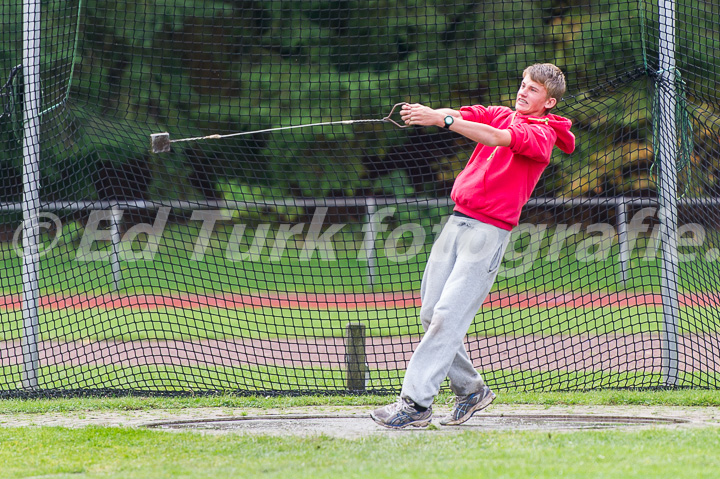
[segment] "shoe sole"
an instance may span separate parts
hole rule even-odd
[[[396,426],[390,425],[378,419],[374,415],[370,414],[373,421],[382,426],[391,429],[403,429],[409,426],[416,427],[427,427],[431,422],[431,418],[426,420],[415,421],[405,424],[401,426]]]
[[[440,421],[440,425],[449,426],[460,425],[467,421],[472,417],[474,413],[482,410],[490,406],[497,396],[490,390],[490,394],[484,398],[479,402],[472,407],[465,415],[460,418],[454,420],[444,421]]]

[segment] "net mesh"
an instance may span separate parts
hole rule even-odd
[[[430,248],[453,208],[449,190],[476,145],[456,134],[436,127],[401,128],[380,120],[402,101],[452,108],[474,104],[512,106],[524,67],[537,62],[555,62],[566,74],[569,90],[554,112],[572,119],[578,147],[571,156],[556,150],[511,236],[497,281],[466,337],[468,353],[490,387],[502,390],[572,390],[611,387],[717,387],[720,366],[719,311],[720,110],[715,81],[720,73],[720,7],[713,2],[624,0],[368,1],[55,0],[42,2],[40,19],[23,13],[23,1],[7,0],[0,7],[0,255],[0,394],[106,391],[154,393],[398,391],[409,359],[423,332],[418,318],[420,282]],[[193,141],[176,140],[330,122],[334,124]],[[168,132],[172,151],[153,153],[150,134]],[[30,50],[22,32],[40,28],[40,45]],[[40,147],[37,159],[23,150],[23,140]],[[40,74],[32,77],[26,58],[37,58]],[[31,118],[39,118],[40,130],[27,136]],[[41,93],[35,108],[28,100],[32,88]],[[30,182],[33,160],[39,167],[39,181]]]

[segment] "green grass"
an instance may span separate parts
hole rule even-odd
[[[197,227],[185,225],[169,225],[159,243],[158,252],[154,261],[121,262],[122,276],[121,292],[126,294],[143,293],[217,293],[267,291],[290,292],[368,292],[368,262],[356,259],[363,237],[360,231],[343,233],[335,243],[336,261],[319,260],[318,253],[309,261],[299,261],[300,243],[290,242],[281,260],[272,259],[267,247],[257,261],[232,261],[226,252],[229,232],[220,227],[211,240],[202,261],[191,260]],[[620,270],[617,245],[613,246],[606,260],[586,262],[576,261],[572,244],[561,249],[552,262],[548,255],[548,235],[527,273],[509,277],[499,276],[495,290],[524,291],[538,291],[613,292],[617,291],[658,292],[660,284],[660,260],[645,261],[642,240],[634,254],[627,284],[618,283]],[[100,294],[113,291],[112,270],[110,262],[83,262],[74,260],[79,238],[64,238],[59,246],[41,260],[41,289],[43,294]],[[374,289],[378,291],[418,291],[430,244],[426,244],[416,257],[407,262],[394,263],[384,256],[383,237],[377,241],[377,274]],[[701,253],[694,262],[681,263],[679,267],[679,290],[688,292],[717,291],[720,286],[717,273],[718,265],[705,260]],[[8,242],[0,245],[0,294],[18,294],[21,290],[21,260]],[[522,250],[524,240],[519,240],[516,246]],[[519,260],[504,266],[518,266]]]
[[[0,400],[0,415],[23,413],[28,414],[65,413],[84,411],[128,411],[162,409],[166,410],[220,407],[282,410],[289,408],[319,406],[371,406],[384,405],[395,398],[391,395],[273,395],[269,396],[222,394],[195,396],[144,396],[122,395],[118,396],[35,398],[31,399],[11,398]],[[584,391],[525,392],[521,391],[500,391],[494,404],[516,405],[561,406],[565,405],[632,406],[720,407],[720,391],[712,389],[597,389]],[[436,403],[445,403],[450,396],[449,391],[442,391],[436,399]]]
[[[720,444],[720,437],[715,429],[569,432],[495,432],[442,434],[429,430],[413,434],[391,434],[355,440],[337,439],[323,436],[306,438],[227,435],[206,435],[191,432],[177,433],[119,428],[88,427],[83,429],[49,428],[0,429],[0,461],[3,465],[3,477],[10,479],[33,476],[50,476],[60,478],[219,478],[238,477],[259,478],[439,478],[454,477],[543,478],[572,477],[577,479],[610,477],[637,478],[716,478],[720,457],[716,453]]]
[[[372,336],[415,335],[420,333],[417,308],[400,309],[344,310],[337,311],[282,308],[254,308],[240,309],[208,308],[188,309],[164,308],[147,310],[136,308],[90,308],[83,310],[66,309],[54,310],[47,308],[40,315],[40,333],[42,339],[81,340],[107,340],[190,339],[314,337],[343,337],[347,322],[362,322],[368,326],[367,334]],[[20,339],[22,332],[22,311],[7,312],[0,328],[0,340]]]
[[[193,309],[163,307],[155,309],[121,308],[53,309],[49,307],[42,309],[40,315],[40,340],[84,341],[176,340],[286,338],[343,338],[347,322],[366,324],[366,335],[372,337],[420,335],[422,331],[419,321],[419,308],[336,310],[281,308],[257,308],[235,309],[208,307]],[[518,308],[482,308],[469,331],[470,336],[525,335],[589,335],[655,333],[662,330],[661,308],[655,306],[609,307],[594,308],[538,307]],[[715,307],[698,307],[679,308],[679,330],[681,334],[716,332],[720,326]],[[8,311],[0,324],[0,341],[18,340],[22,338],[22,311]]]
[[[41,367],[38,373],[39,395],[70,394],[80,391],[113,391],[119,394],[130,391],[160,394],[164,393],[191,394],[198,393],[237,392],[254,393],[270,391],[287,394],[306,394],[322,391],[341,393],[346,391],[346,372],[339,363],[327,368],[263,366],[246,366],[226,367],[199,364],[191,366],[156,365],[128,366],[110,364],[89,366]],[[531,390],[538,391],[590,390],[601,388],[646,388],[663,386],[663,379],[660,374],[646,371],[619,372],[611,371],[576,371],[554,370],[548,371],[503,369],[481,371],[484,378],[495,390],[506,392]],[[396,369],[379,370],[370,368],[367,388],[369,392],[399,391],[405,371]],[[720,384],[720,375],[712,373],[679,373],[677,386],[715,388]],[[0,368],[0,392],[22,392],[22,374],[19,366]],[[441,386],[447,391],[449,385],[445,383]]]
[[[403,432],[394,431],[353,440],[316,436],[302,438],[230,434],[222,435],[123,428],[89,427],[76,429],[36,427],[0,428],[0,468],[3,478],[23,478],[28,477],[133,479],[138,478],[346,478],[460,478],[493,477],[513,479],[570,477],[575,478],[715,478],[720,464],[720,438],[715,427],[682,429],[656,427],[651,429],[559,432],[555,431],[503,431],[443,433],[432,429]],[[112,412],[162,409],[166,411],[208,407],[278,410],[310,406],[373,406],[386,404],[392,396],[283,396],[275,397],[218,395],[199,397],[132,397],[33,399],[9,399],[0,401],[0,417],[15,414],[37,414],[39,423],[42,414],[68,414],[73,417],[99,411]],[[584,392],[559,392],[545,393],[505,392],[497,396],[496,404],[649,406],[720,407],[720,391],[700,390],[596,390]],[[442,393],[437,402],[447,401],[447,393]]]

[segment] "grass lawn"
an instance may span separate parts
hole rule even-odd
[[[233,366],[215,366],[211,365],[181,366],[151,364],[139,366],[107,365],[77,366],[43,366],[38,372],[39,393],[49,398],[56,394],[97,394],[105,390],[115,395],[133,391],[157,394],[215,394],[219,392],[249,394],[308,394],[323,392],[342,394],[347,391],[346,374],[343,365],[338,363],[324,368],[241,365]],[[600,388],[657,388],[664,384],[662,374],[645,371],[618,372],[612,371],[571,371],[561,370],[539,371],[525,371],[510,369],[481,370],[484,378],[493,388],[503,392],[589,390]],[[377,393],[399,392],[405,369],[376,369],[371,367],[368,375],[367,391]],[[0,368],[0,392],[9,397],[22,397],[22,376],[20,366]],[[677,386],[713,388],[720,384],[720,377],[714,373],[692,372],[679,372]],[[448,391],[449,385],[446,381],[441,387]]]
[[[419,308],[356,309],[338,310],[258,307],[234,308],[200,307],[195,309],[166,307],[150,308],[121,307],[117,308],[56,309],[46,306],[40,313],[40,340],[86,341],[177,340],[285,338],[320,338],[343,337],[347,323],[362,323],[366,325],[366,335],[371,337],[416,336],[423,332],[419,323]],[[658,306],[618,307],[609,306],[592,308],[544,307],[486,307],[480,311],[469,331],[470,335],[487,336],[508,335],[512,336],[531,335],[543,336],[588,334],[586,335],[656,333],[662,330],[662,309]],[[681,334],[716,332],[720,327],[720,322],[715,323],[716,307],[680,307],[678,328]],[[22,310],[6,311],[0,327],[0,341],[19,340],[22,336]]]
[[[242,395],[228,394],[165,396],[145,396],[129,394],[118,395],[41,398],[8,398],[0,400],[0,415],[20,413],[33,414],[102,411],[131,411],[135,410],[205,408],[213,407],[279,409],[310,406],[371,406],[388,404],[395,396],[381,395],[352,395],[348,394],[334,395]],[[545,406],[578,405],[712,407],[720,407],[720,391],[712,389],[608,389],[580,391],[533,392],[501,391],[494,404],[518,405],[529,404]],[[452,395],[447,391],[441,391],[436,399],[436,403],[444,403]]]
[[[511,479],[572,477],[578,479],[607,477],[638,478],[716,478],[720,463],[720,436],[715,429],[673,430],[554,432],[494,432],[439,435],[431,431],[410,435],[401,434],[372,437],[354,441],[320,436],[308,438],[216,435],[91,427],[77,430],[61,428],[25,428],[0,430],[0,460],[5,478],[43,477],[64,478],[230,478],[404,478],[465,478],[490,477]]]
[[[479,477],[516,478],[715,478],[720,464],[720,437],[715,427],[684,429],[658,427],[638,430],[524,431],[502,431],[443,433],[431,429],[409,433],[393,431],[356,439],[339,439],[325,436],[281,437],[229,434],[224,435],[93,426],[84,428],[38,427],[0,428],[0,468],[3,478],[47,477],[60,478],[245,478],[475,478]],[[237,397],[227,396],[153,398],[131,397],[103,398],[67,398],[32,400],[9,399],[0,402],[0,416],[18,413],[37,414],[39,422],[43,413],[90,414],[94,411],[163,410],[210,407],[279,409],[306,406],[381,405],[392,399],[384,396]],[[576,405],[720,406],[720,392],[704,390],[654,391],[599,390],[579,393],[503,393],[498,396],[497,404]]]
[[[281,257],[273,257],[268,247],[251,260],[238,260],[227,252],[228,231],[216,231],[201,259],[192,257],[197,229],[186,225],[172,225],[159,240],[158,250],[152,261],[120,261],[122,280],[119,285],[121,293],[242,293],[255,291],[312,292],[418,291],[432,236],[415,254],[397,262],[386,257],[382,236],[376,243],[377,257],[371,288],[369,263],[358,255],[362,245],[362,233],[345,233],[334,245],[334,260],[323,259],[318,252],[307,262],[300,259],[302,243],[289,242]],[[570,242],[559,250],[550,253],[547,237],[538,251],[529,255],[508,253],[495,287],[495,291],[658,292],[661,280],[660,263],[658,258],[644,259],[644,249],[639,247],[633,254],[626,283],[620,283],[619,249],[616,243],[604,259],[582,262],[575,258],[575,244]],[[42,258],[39,270],[41,294],[100,294],[114,291],[113,270],[110,261],[79,261],[75,259],[76,244],[68,238]],[[720,284],[717,278],[717,263],[697,254],[695,260],[680,263],[678,289],[683,292],[717,291]],[[10,243],[0,243],[0,294],[18,294],[22,288],[22,262]],[[527,248],[527,238],[516,241],[520,252]],[[99,245],[107,253],[107,245]],[[526,265],[527,258],[535,258]]]

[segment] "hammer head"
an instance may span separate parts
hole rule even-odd
[[[170,142],[169,133],[165,132],[166,133],[161,133],[151,134],[151,148],[153,153],[165,153],[171,151],[171,146]]]

